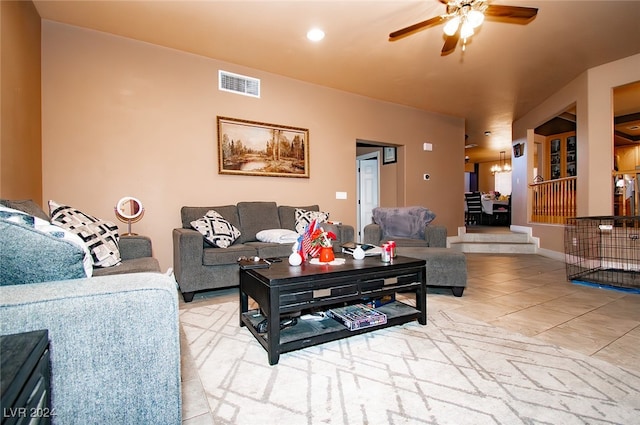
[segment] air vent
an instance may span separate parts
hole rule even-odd
[[[241,75],[219,70],[219,90],[260,98],[260,80],[258,79]]]

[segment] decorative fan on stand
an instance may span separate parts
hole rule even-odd
[[[445,42],[441,52],[443,56],[453,52],[462,37],[464,50],[467,39],[474,34],[474,30],[482,24],[485,18],[507,22],[513,22],[525,24],[531,21],[537,14],[538,8],[500,5],[490,5],[487,0],[438,0],[446,5],[446,13],[390,33],[389,40],[394,41],[429,27],[445,22],[443,30],[446,36]]]

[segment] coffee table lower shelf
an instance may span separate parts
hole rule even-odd
[[[288,352],[328,342],[409,322],[420,318],[420,311],[409,305],[399,301],[395,301],[375,309],[387,315],[387,323],[354,330],[349,330],[341,323],[331,318],[327,317],[322,320],[298,320],[295,326],[281,330],[279,348],[280,353]],[[252,310],[242,314],[242,321],[264,348],[268,351],[268,335],[256,332],[256,327],[265,317],[257,310]]]

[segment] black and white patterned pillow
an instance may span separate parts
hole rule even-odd
[[[228,221],[222,217],[219,213],[214,210],[209,210],[203,217],[190,223],[193,228],[202,234],[205,240],[212,245],[221,248],[227,248],[241,235],[240,231]]]
[[[324,212],[320,211],[310,211],[298,208],[295,208],[295,229],[298,234],[302,234],[310,222],[315,218],[317,223],[322,223],[327,221],[329,217],[329,213]]]
[[[49,200],[49,207],[51,219],[51,223],[68,230],[79,236],[84,242],[92,256],[94,266],[99,267],[108,267],[116,265],[121,262],[121,258],[118,245],[119,238],[118,227],[114,223],[94,217],[72,207],[58,204],[55,201]]]

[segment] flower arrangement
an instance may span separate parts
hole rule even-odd
[[[311,245],[321,247],[332,247],[332,241],[337,239],[336,235],[330,231],[325,231],[321,227],[317,227],[311,235]]]
[[[322,247],[332,247],[332,240],[336,240],[337,236],[332,231],[326,231],[319,226],[315,219],[307,226],[304,233],[298,238],[297,249],[303,261],[308,257],[317,257],[319,254]]]

